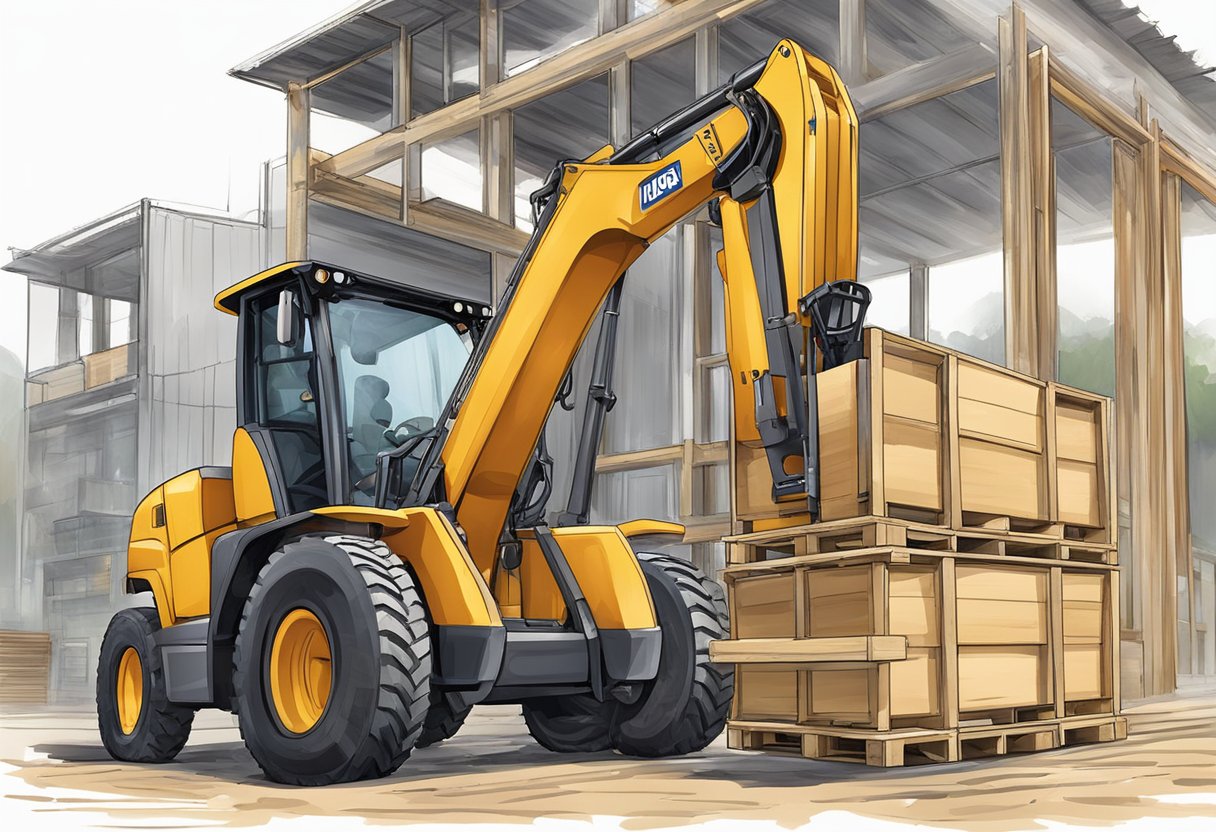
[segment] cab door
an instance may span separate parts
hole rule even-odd
[[[258,454],[233,454],[234,483],[256,483],[264,475],[276,516],[283,516],[330,504],[329,487],[319,404],[321,381],[312,324],[301,303],[302,291],[295,281],[242,300],[238,360],[238,433],[246,432]],[[265,472],[241,469],[261,464]]]

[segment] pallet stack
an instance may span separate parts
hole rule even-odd
[[[772,504],[764,478],[749,466],[750,449],[736,448],[736,530],[728,542],[727,582],[733,636],[712,646],[715,660],[736,663],[736,695],[727,738],[732,748],[779,751],[886,766],[962,759],[1123,738],[1127,724],[1118,714],[1118,581],[1110,477],[1107,399],[1058,385],[1044,383],[941,348],[867,329],[865,359],[819,374],[823,521],[807,525],[798,508]]]
[[[46,704],[48,699],[51,647],[51,641],[48,633],[0,630],[0,704]]]

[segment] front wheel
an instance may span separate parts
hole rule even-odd
[[[157,611],[152,608],[123,609],[115,614],[103,638],[99,659],[96,694],[99,730],[104,747],[116,759],[135,762],[162,763],[172,760],[188,740],[195,712],[192,708],[173,704],[169,700],[160,653],[154,645],[153,636],[160,627]]]
[[[292,785],[323,785],[386,776],[408,758],[423,727],[429,698],[431,667],[430,640],[422,598],[410,573],[382,542],[352,536],[306,537],[273,553],[259,574],[243,612],[234,655],[234,684],[241,732],[249,751],[270,779]]]

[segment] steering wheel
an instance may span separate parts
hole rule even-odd
[[[394,428],[388,429],[386,428],[383,435],[386,440],[395,447],[401,447],[410,437],[434,428],[434,419],[427,416],[417,416],[403,421]]]

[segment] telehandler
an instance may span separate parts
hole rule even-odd
[[[477,703],[520,703],[531,736],[554,752],[607,750],[655,758],[701,750],[722,731],[733,689],[732,670],[709,662],[709,642],[728,633],[727,611],[719,586],[682,558],[637,550],[660,534],[678,541],[683,526],[648,519],[607,526],[587,525],[595,457],[605,412],[612,406],[611,367],[622,279],[633,260],[683,217],[709,203],[711,219],[721,223],[736,436],[767,454],[775,500],[804,500],[813,513],[817,488],[813,390],[804,375],[836,354],[869,295],[856,283],[857,133],[855,113],[837,72],[787,39],[766,59],[624,145],[560,164],[532,197],[536,225],[496,309],[474,300],[411,289],[329,264],[293,261],[250,277],[216,296],[218,311],[238,316],[237,413],[230,468],[205,467],[179,475],[149,493],[133,513],[126,591],[150,592],[156,607],[126,609],[115,615],[103,639],[97,682],[99,725],[105,748],[122,761],[167,762],[185,745],[197,708],[235,711],[247,748],[269,778],[287,784],[318,785],[385,776],[419,747],[451,737]],[[546,419],[600,309],[603,319],[569,501],[553,528],[545,523],[553,469],[542,438]]]

